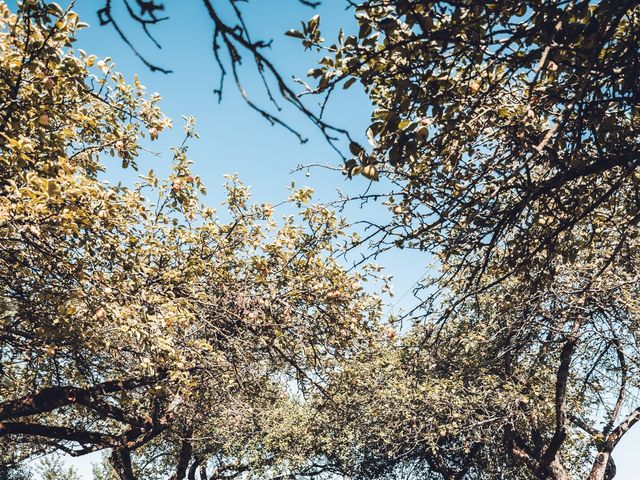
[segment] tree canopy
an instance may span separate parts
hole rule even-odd
[[[52,4],[24,2],[16,14],[0,3],[0,100],[3,104],[0,131],[0,306],[0,440],[3,462],[8,464],[54,450],[76,456],[103,449],[112,450],[111,462],[120,479],[149,478],[130,456],[154,449],[162,451],[177,478],[184,478],[189,468],[217,466],[225,474],[272,467],[289,450],[301,397],[322,386],[337,359],[376,341],[379,300],[362,292],[359,273],[349,273],[334,260],[345,224],[325,207],[310,205],[310,189],[292,189],[288,201],[299,213],[278,219],[271,204],[251,205],[248,189],[232,176],[228,178],[226,210],[222,216],[203,203],[201,179],[192,174],[186,148],[196,136],[192,119],[185,125],[185,143],[174,149],[171,173],[163,180],[150,171],[133,185],[105,183],[101,174],[121,166],[135,169],[144,138],[152,140],[172,124],[159,110],[160,96],[147,93],[137,78],[128,85],[111,62],[72,48],[75,32],[83,26],[75,13]],[[279,422],[287,411],[291,429]]]
[[[336,42],[323,40],[319,15],[285,33],[322,57],[308,75],[317,83],[298,93],[265,54],[270,42],[252,39],[240,3],[230,0],[231,22],[221,15],[221,3],[202,2],[213,28],[213,61],[243,89],[238,68],[243,56],[252,58],[274,105],[277,94],[313,121],[344,158],[344,173],[352,180],[382,181],[378,188],[333,204],[383,200],[390,218],[351,220],[365,228],[360,242],[330,207],[310,204],[311,190],[293,188],[286,203],[297,214],[280,218],[271,204],[252,205],[248,187],[230,175],[225,208],[219,215],[205,203],[203,181],[191,172],[187,146],[198,139],[193,119],[187,119],[184,142],[173,150],[173,165],[167,178],[145,173],[134,186],[112,185],[102,179],[117,163],[136,170],[142,150],[171,124],[137,78],[129,85],[111,62],[73,48],[74,33],[83,25],[72,11],[34,0],[27,0],[16,14],[0,3],[0,163],[0,303],[0,460],[7,468],[55,449],[75,456],[105,449],[110,461],[96,468],[95,479],[117,479],[358,478],[611,480],[615,475],[614,449],[640,418],[639,366],[638,89],[640,6],[628,1],[455,1],[381,0],[346,1],[355,13],[356,35],[339,32]],[[338,261],[347,250],[364,246],[366,259],[390,248],[414,248],[437,256],[423,302],[401,319],[383,318],[380,297],[363,292],[362,283],[377,276],[376,268],[348,268]],[[322,113],[334,89],[362,87],[374,107],[365,145],[353,141],[351,133],[325,123]],[[159,2],[123,2],[129,15],[150,35],[164,8]],[[108,0],[99,9],[101,23],[112,27],[152,71],[165,71],[137,51],[113,16]],[[249,105],[271,122],[300,133],[246,96]],[[309,108],[303,96],[322,96],[321,111]],[[346,138],[346,154],[336,134]]]
[[[291,33],[303,37],[306,45],[328,53],[310,75],[318,79],[316,93],[328,93],[341,83],[346,89],[356,81],[362,84],[375,107],[368,133],[372,146],[351,145],[356,159],[346,164],[347,174],[381,171],[395,184],[391,206],[396,213],[396,221],[379,227],[378,241],[439,252],[454,269],[472,283],[484,274],[492,257],[517,269],[534,261],[550,266],[554,257],[576,258],[578,251],[607,236],[611,229],[631,233],[637,221],[638,53],[635,46],[639,32],[637,3],[620,1],[538,2],[521,1],[479,2],[369,1],[354,4],[359,28],[358,35],[340,36],[334,44],[322,41],[317,17],[307,23],[304,31]],[[582,239],[587,225],[590,239]]]
[[[416,462],[418,470],[431,472],[438,478],[613,478],[616,468],[610,455],[620,439],[638,419],[637,388],[626,375],[637,367],[637,297],[638,179],[638,11],[637,2],[425,2],[375,0],[353,3],[359,28],[357,36],[340,34],[335,44],[322,39],[318,16],[288,34],[325,55],[309,74],[318,81],[313,93],[329,95],[338,85],[348,88],[359,81],[375,107],[367,134],[370,145],[350,144],[353,159],[345,163],[345,174],[376,180],[385,175],[394,187],[383,198],[396,217],[389,223],[367,221],[374,249],[411,247],[437,254],[441,269],[428,303],[413,312],[422,318],[408,334],[398,376],[407,377],[412,389],[391,390],[388,400],[407,413],[389,428],[390,416],[371,417],[380,436],[366,434],[363,451],[375,452],[381,443],[380,468]],[[434,375],[456,394],[441,406],[426,393],[412,397],[422,384],[430,392],[439,390]],[[382,196],[377,192],[355,198],[374,199]]]
[[[611,454],[624,435],[640,420],[637,377],[638,361],[638,320],[637,242],[625,243],[625,258],[601,272],[614,245],[583,253],[575,262],[559,267],[555,278],[540,287],[524,274],[513,275],[488,291],[460,301],[461,292],[454,291],[442,306],[443,311],[456,302],[455,313],[441,324],[441,310],[432,313],[431,320],[423,319],[397,341],[379,350],[370,350],[354,359],[335,379],[329,393],[342,401],[347,414],[332,409],[328,425],[338,425],[338,418],[351,419],[339,425],[336,435],[351,448],[344,462],[362,478],[388,478],[413,472],[417,477],[455,479],[495,478],[552,479],[587,478],[591,480],[613,478],[616,469]]]

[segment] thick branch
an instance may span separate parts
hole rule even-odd
[[[0,404],[0,420],[29,416],[52,411],[59,408],[76,403],[81,403],[88,406],[92,398],[96,396],[131,390],[155,383],[161,377],[153,376],[122,380],[107,381],[89,388],[83,388],[71,386],[63,386],[46,388],[37,393]],[[110,412],[115,415],[115,411]],[[104,404],[100,404],[105,408]]]
[[[0,437],[11,435],[29,435],[72,441],[82,444],[97,444],[106,447],[117,445],[117,437],[97,432],[76,429],[64,427],[43,425],[34,423],[10,422],[2,422],[0,425]]]

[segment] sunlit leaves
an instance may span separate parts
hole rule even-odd
[[[202,441],[193,445],[200,459],[224,457],[256,461],[255,469],[267,468],[277,460],[272,454],[257,455],[262,448],[288,459],[278,448],[293,434],[271,420],[325,380],[339,358],[362,348],[374,336],[380,312],[379,301],[365,294],[359,286],[360,275],[347,272],[335,258],[345,225],[331,210],[311,204],[313,190],[292,186],[288,203],[291,216],[281,217],[276,206],[251,203],[250,188],[231,175],[226,185],[227,199],[220,215],[204,203],[205,185],[193,170],[187,147],[198,136],[193,118],[185,116],[185,143],[173,149],[170,172],[163,178],[150,170],[132,185],[119,175],[119,166],[137,168],[145,139],[154,140],[172,123],[159,110],[160,95],[147,93],[137,77],[130,83],[116,70],[114,61],[71,49],[79,23],[75,13],[40,2],[25,3],[19,16],[0,3],[0,104],[0,285],[0,441],[3,447],[16,439],[2,427],[7,406],[19,398],[22,406],[34,404],[33,398],[50,387],[75,387],[81,392],[55,398],[56,403],[35,417],[26,411],[15,418],[39,423],[38,432],[25,436],[24,456],[40,451],[40,434],[48,435],[50,447],[80,453],[102,448],[175,448],[185,424],[196,423]],[[74,433],[45,430],[59,425],[72,425]],[[115,182],[103,182],[105,170]],[[114,387],[94,386],[115,380]],[[255,421],[265,429],[256,434]]]

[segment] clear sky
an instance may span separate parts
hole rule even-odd
[[[299,164],[329,164],[339,166],[341,161],[309,121],[286,107],[281,115],[310,139],[304,146],[293,136],[280,127],[273,127],[246,106],[229,77],[222,103],[218,104],[213,92],[218,83],[218,71],[211,52],[212,26],[201,1],[165,1],[169,21],[158,25],[153,31],[163,48],[158,51],[134,24],[128,23],[120,0],[113,0],[114,8],[135,45],[152,61],[174,71],[169,75],[149,72],[109,26],[99,27],[96,12],[103,0],[77,0],[75,9],[91,27],[81,33],[76,46],[100,57],[111,56],[127,80],[131,81],[134,73],[138,73],[143,84],[163,97],[162,109],[174,122],[174,130],[150,146],[161,155],[146,154],[140,163],[142,173],[151,168],[160,173],[165,172],[170,161],[168,147],[181,143],[181,115],[195,115],[201,139],[191,144],[189,155],[195,162],[194,171],[201,175],[208,187],[209,203],[218,205],[223,198],[222,186],[224,173],[238,173],[243,181],[252,187],[256,201],[276,203],[287,196],[286,188],[292,180],[313,187],[322,201],[336,198],[336,188],[354,192],[366,190],[365,180],[347,181],[338,172],[314,168],[309,175],[289,173]],[[323,36],[329,40],[336,37],[340,25],[353,30],[353,11],[345,11],[346,0],[325,0],[317,11],[302,6],[295,0],[252,0],[246,9],[247,21],[256,38],[273,39],[273,46],[268,55],[288,76],[303,78],[318,57],[317,53],[304,52],[298,41],[282,35],[285,30],[299,27],[299,21],[320,12]],[[397,308],[410,305],[410,295],[403,296],[425,272],[429,259],[426,255],[402,251],[391,252],[378,260],[394,278]],[[349,129],[364,143],[363,132],[368,123],[370,107],[364,95],[354,86],[346,93],[339,91],[328,107],[327,120]],[[617,480],[640,480],[640,426],[624,439],[614,456],[618,467]],[[253,69],[246,67],[246,88],[250,95],[267,105]],[[379,208],[367,207],[363,210],[350,209],[347,213],[350,218],[381,218],[388,213]],[[90,463],[95,457],[74,462],[84,479],[90,479]],[[108,178],[117,180],[122,173],[116,166]],[[246,58],[247,67],[252,66],[251,59]]]

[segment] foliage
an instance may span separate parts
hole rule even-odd
[[[309,93],[328,95],[341,84],[346,89],[359,81],[376,107],[367,134],[371,147],[351,143],[352,160],[345,163],[345,174],[375,180],[384,174],[393,185],[384,202],[395,215],[390,224],[368,222],[374,254],[388,247],[411,247],[438,254],[442,276],[430,285],[431,301],[413,312],[422,317],[395,348],[383,353],[366,355],[334,382],[336,393],[346,395],[357,371],[365,377],[358,399],[347,404],[354,422],[343,438],[345,456],[336,460],[350,470],[375,478],[393,475],[399,468],[434,478],[612,478],[616,468],[610,455],[620,439],[638,420],[638,385],[630,380],[638,364],[637,340],[638,139],[637,64],[638,8],[636,2],[432,2],[371,0],[353,4],[360,31],[331,45],[322,40],[317,16],[287,34],[325,55],[309,74],[318,83]],[[379,191],[357,197],[359,201],[379,198]],[[384,389],[369,389],[365,385],[392,385]]]
[[[319,83],[307,93],[327,94],[360,81],[376,108],[368,132],[370,148],[351,142],[345,174],[392,182],[385,203],[395,216],[389,225],[373,225],[375,249],[412,247],[438,254],[442,275],[430,284],[433,294],[403,329],[379,328],[380,300],[361,291],[362,275],[346,271],[335,261],[346,224],[325,207],[310,205],[311,190],[293,188],[288,202],[298,213],[276,221],[273,205],[251,205],[249,189],[230,175],[226,211],[219,216],[203,203],[204,186],[191,172],[186,143],[175,149],[173,167],[166,181],[149,172],[134,187],[109,186],[98,179],[114,155],[135,169],[144,134],[153,139],[170,124],[137,81],[128,86],[110,63],[71,49],[74,31],[81,26],[72,12],[31,0],[14,16],[2,5],[2,118],[0,225],[1,336],[0,439],[11,463],[55,448],[75,455],[111,448],[109,463],[96,467],[96,479],[262,478],[331,477],[363,478],[610,480],[615,475],[614,450],[621,438],[640,420],[638,267],[637,78],[638,6],[626,1],[572,2],[367,0],[354,6],[360,32],[328,46],[321,37],[319,16],[286,33],[326,56],[309,74]],[[227,48],[232,76],[239,82],[240,52],[249,52],[262,74],[276,81],[280,94],[312,119],[331,141],[331,128],[303,105],[262,52],[269,44],[252,41],[236,2],[229,3],[240,26],[233,28],[220,17],[219,3],[203,2],[214,27],[214,56],[225,76],[220,47]],[[156,2],[139,2],[143,29],[160,21]],[[125,39],[106,2],[100,17]],[[196,137],[192,120],[187,120],[186,140]],[[280,121],[249,101],[268,121]]]
[[[149,95],[136,79],[128,85],[110,62],[71,48],[75,33],[83,25],[74,13],[52,4],[25,1],[17,14],[0,2],[0,98],[3,114],[0,124],[0,331],[0,447],[24,459],[53,449],[75,455],[111,448],[111,462],[120,479],[147,478],[143,459],[157,451],[178,480],[185,477],[189,468],[216,466],[227,472],[295,465],[289,454],[293,434],[279,421],[285,413],[301,412],[302,397],[322,388],[338,359],[358,351],[375,339],[380,300],[361,291],[361,274],[347,272],[334,260],[345,223],[324,207],[310,205],[311,190],[293,188],[288,202],[297,213],[278,220],[271,205],[251,205],[249,190],[234,177],[228,177],[226,210],[220,217],[202,202],[203,183],[190,169],[186,143],[175,149],[171,172],[164,181],[151,171],[130,187],[102,182],[102,171],[112,171],[117,156],[125,167],[135,169],[145,136],[152,140],[172,123],[158,109],[159,95]],[[186,140],[196,137],[192,119],[185,126]]]
[[[65,467],[60,457],[48,457],[42,460],[39,467],[39,477],[43,480],[80,480],[80,478],[73,467]]]
[[[358,35],[341,35],[332,46],[320,38],[319,18],[313,17],[298,34],[307,48],[314,48],[327,54],[309,74],[318,81],[313,93],[328,94],[341,83],[345,89],[359,81],[375,107],[367,133],[372,146],[351,145],[355,157],[344,166],[349,176],[369,170],[368,179],[383,173],[395,184],[387,203],[395,216],[390,225],[378,225],[377,243],[437,251],[451,269],[448,274],[464,279],[470,286],[484,275],[490,260],[512,266],[505,274],[522,267],[549,268],[554,258],[575,259],[580,250],[606,238],[607,231],[614,228],[631,235],[638,218],[638,174],[637,39],[640,32],[638,3],[625,1],[550,2],[507,0],[497,2],[385,0],[369,0],[354,4],[359,28]],[[614,218],[599,215],[603,208],[620,213]],[[591,234],[582,240],[586,228]]]
[[[26,468],[18,466],[8,466],[2,465],[0,468],[0,480],[31,480],[30,472]]]
[[[591,480],[612,478],[616,468],[611,455],[620,440],[640,419],[639,386],[636,375],[640,364],[638,344],[638,242],[624,242],[625,257],[603,269],[613,245],[601,245],[600,250],[584,252],[576,261],[559,267],[553,279],[540,287],[524,274],[513,275],[493,288],[459,303],[457,291],[441,306],[444,310],[456,301],[456,313],[440,324],[440,312],[434,312],[434,319],[416,324],[407,334],[378,350],[370,349],[349,362],[328,388],[331,397],[341,408],[328,408],[323,429],[328,438],[339,439],[331,448],[334,462],[345,472],[355,472],[359,478],[390,478],[402,471],[427,478],[492,478],[554,479],[587,478]],[[492,274],[498,276],[503,272],[496,268]]]

